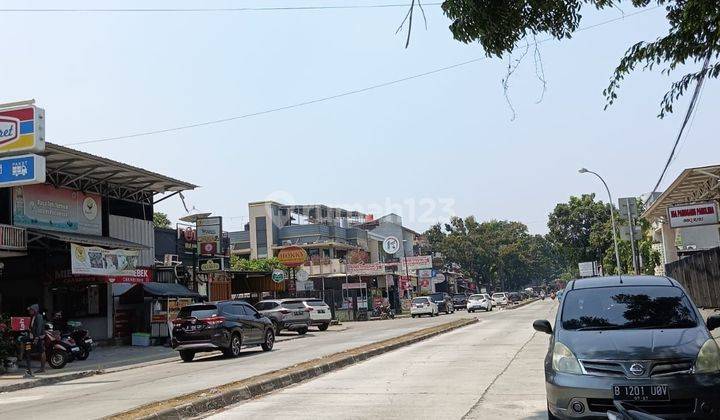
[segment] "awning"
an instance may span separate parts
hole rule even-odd
[[[28,235],[28,244],[40,238],[48,238],[64,242],[80,244],[80,245],[97,246],[113,249],[131,249],[135,250],[150,249],[146,246],[141,244],[114,238],[92,235],[35,229],[27,229]]]
[[[125,292],[124,294],[138,293],[138,290],[142,290],[143,294],[147,297],[187,298],[199,298],[202,296],[198,293],[190,290],[181,284],[173,283],[163,283],[149,282],[147,283],[138,283]]]
[[[656,199],[648,204],[641,217],[651,220],[659,220],[667,217],[667,208],[681,204],[707,201],[720,199],[720,165],[714,165],[712,166],[700,167],[685,169],[671,185]]]

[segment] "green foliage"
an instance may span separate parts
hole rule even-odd
[[[153,215],[153,221],[154,227],[159,228],[168,228],[172,225],[166,213],[156,212]]]
[[[688,73],[672,84],[661,103],[660,117],[673,111],[673,103],[686,92],[689,84],[703,77],[717,78],[720,74],[720,64],[717,60],[720,48],[720,3],[714,0],[630,0],[633,7],[644,8],[654,4],[665,7],[669,29],[667,35],[650,42],[637,42],[629,48],[615,70],[609,86],[603,92],[609,105],[615,101],[620,84],[624,78],[639,67],[650,70],[662,65],[662,73],[669,74],[682,65],[714,60],[700,71]],[[450,28],[455,39],[465,43],[479,41],[488,56],[503,56],[526,46],[521,41],[535,40],[538,34],[547,34],[556,39],[570,38],[579,29],[583,6],[599,9],[616,8],[621,4],[620,0],[446,0],[442,6],[443,11],[452,21]]]
[[[275,269],[287,270],[287,268],[276,258],[267,258],[251,260],[240,258],[236,256],[231,256],[231,270],[242,271],[271,272]]]
[[[494,220],[480,223],[471,216],[464,219],[456,217],[443,227],[437,224],[424,233],[431,245],[432,251],[442,253],[447,264],[457,264],[469,276],[491,287],[499,287],[505,290],[514,290],[535,282],[553,279],[560,272],[557,255],[551,243],[540,235],[530,235],[525,225],[519,222]]]

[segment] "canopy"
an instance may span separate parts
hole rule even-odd
[[[145,298],[146,297],[186,298],[199,298],[202,296],[198,293],[190,290],[184,286],[176,283],[163,283],[149,282],[147,283],[138,283],[122,294],[123,297],[142,294]]]
[[[27,229],[29,237],[28,244],[42,238],[48,238],[64,242],[73,243],[90,246],[98,246],[111,249],[128,249],[137,250],[148,249],[149,247],[141,244],[114,238],[93,235],[36,229]]]
[[[685,169],[671,185],[656,199],[648,204],[642,216],[648,219],[653,220],[664,219],[667,215],[667,209],[675,205],[700,202],[720,199],[720,165],[707,166]]]

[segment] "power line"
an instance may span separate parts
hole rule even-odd
[[[199,127],[218,124],[301,107],[370,91],[431,75],[471,64],[487,59],[487,57],[480,57],[417,74],[373,85],[363,88],[348,91],[333,95],[305,101],[293,104],[235,116],[168,128],[141,132],[118,136],[101,138],[97,139],[77,141],[65,144],[67,146],[74,146],[106,142],[147,136],[189,129]],[[661,6],[656,6],[651,8],[641,10],[579,29],[575,32],[580,32],[606,25],[634,16],[654,10]],[[529,44],[529,46],[533,46],[553,40],[553,38],[547,38]]]
[[[304,11],[327,10],[360,9],[376,9],[387,8],[410,7],[411,3],[395,3],[391,4],[342,5],[316,6],[280,6],[258,7],[213,8],[144,8],[99,9],[97,8],[81,9],[83,8],[71,9],[52,8],[32,9],[26,8],[0,9],[0,12],[17,13],[142,13],[146,12],[153,13],[191,13],[214,12],[241,12],[264,11]],[[441,2],[435,2],[431,3],[423,3],[423,6],[438,6],[442,4]]]
[[[686,127],[692,115],[698,100],[699,95],[702,89],[709,65],[710,60],[712,53],[711,49],[706,56],[704,61],[702,70],[697,82],[687,110],[679,131],[677,135],[673,146],[659,178],[651,192],[650,199],[655,194],[667,171],[675,155],[676,150]]]

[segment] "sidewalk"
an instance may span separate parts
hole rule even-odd
[[[168,347],[160,346],[145,347],[120,346],[116,347],[98,347],[93,350],[87,360],[68,363],[65,368],[57,370],[46,366],[46,373],[38,374],[32,379],[23,379],[25,368],[21,366],[17,372],[0,375],[0,393],[9,392],[73,380],[102,373],[113,372],[137,368],[145,366],[179,361],[178,353]],[[306,337],[290,332],[282,332],[275,342],[282,342]],[[331,326],[327,331],[344,331],[348,327],[338,326]],[[32,364],[33,370],[39,369],[39,361],[33,360]]]

